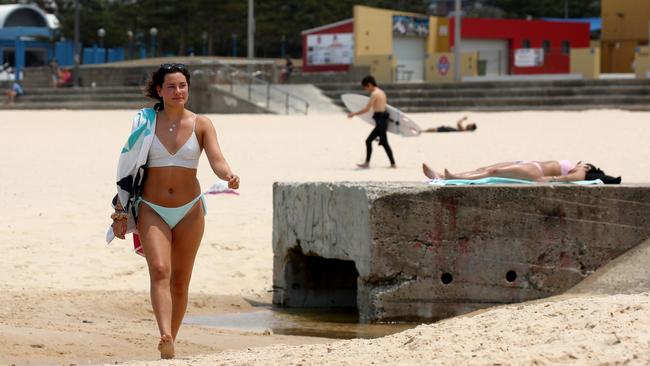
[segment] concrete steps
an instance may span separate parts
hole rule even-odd
[[[386,84],[381,86],[387,93],[390,104],[407,112],[425,112],[471,110],[498,111],[535,109],[562,110],[577,110],[611,108],[634,110],[650,110],[650,80],[621,79],[619,80],[592,80],[517,81],[445,83],[436,84],[426,83]],[[338,105],[342,105],[340,95],[346,93],[365,93],[359,84],[347,83],[330,83],[316,85]]]
[[[18,97],[16,103],[12,106],[0,105],[0,109],[70,109],[74,110],[103,109],[138,109],[153,104],[151,99],[145,98],[140,87],[104,87],[98,88],[81,87],[79,88],[42,88],[26,89],[25,95]]]

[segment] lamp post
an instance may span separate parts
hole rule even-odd
[[[208,34],[205,30],[204,32],[202,32],[201,36],[203,43],[203,50],[202,54],[203,56],[207,56],[207,44]]]
[[[149,31],[149,33],[151,37],[151,57],[155,57],[156,55],[156,37],[158,33],[158,31],[156,27],[151,27]]]
[[[103,52],[102,57],[102,63],[105,63],[106,61],[106,56],[107,52],[106,51],[104,48],[104,38],[106,34],[106,32],[104,28],[99,28],[97,31],[97,35],[99,38],[101,52]]]
[[[286,35],[283,34],[281,38],[281,58],[285,58],[286,54]]]
[[[79,65],[81,61],[81,57],[80,32],[80,7],[79,0],[75,0],[74,7],[75,7],[74,18],[74,74],[73,72],[74,84],[75,86],[79,86],[80,77],[79,72]]]
[[[106,34],[106,32],[104,28],[99,28],[97,31],[97,35],[99,38],[100,49],[101,48],[103,48],[103,41]]]
[[[133,41],[134,35],[133,31],[129,29],[128,31],[127,29],[128,47],[128,59],[133,59]]]
[[[455,0],[455,7],[454,16],[455,20],[454,25],[454,80],[458,82],[462,81],[461,66],[461,23],[462,19],[461,14],[461,0]]]
[[[248,0],[248,15],[247,34],[248,38],[247,47],[248,47],[247,52],[247,57],[252,60],[255,57],[254,52],[255,27],[254,6],[254,0]]]

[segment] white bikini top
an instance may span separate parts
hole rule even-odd
[[[171,154],[154,133],[154,138],[148,154],[148,167],[167,167],[174,166],[195,169],[198,167],[198,163],[201,153],[201,149],[195,132],[196,118],[195,116],[192,134],[176,153]]]

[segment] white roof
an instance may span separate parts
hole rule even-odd
[[[354,18],[350,18],[348,19],[347,19],[332,23],[317,27],[301,31],[301,35],[312,33],[319,31],[324,30],[335,27],[352,22],[353,22]]]
[[[27,9],[43,19],[43,21],[49,28],[53,28],[54,23],[48,19],[48,15],[41,9],[34,5],[10,4],[6,5],[0,5],[0,28],[5,27],[5,23],[8,18],[16,11],[23,9]],[[58,26],[58,19],[57,22],[57,28]]]

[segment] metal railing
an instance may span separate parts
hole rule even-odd
[[[273,112],[289,114],[293,112],[308,114],[310,102],[289,92],[275,86],[262,78],[263,74],[261,71],[249,72],[252,68],[250,64],[246,65],[242,65],[242,69],[220,63],[216,65],[212,82],[224,90],[226,90],[230,93]]]

